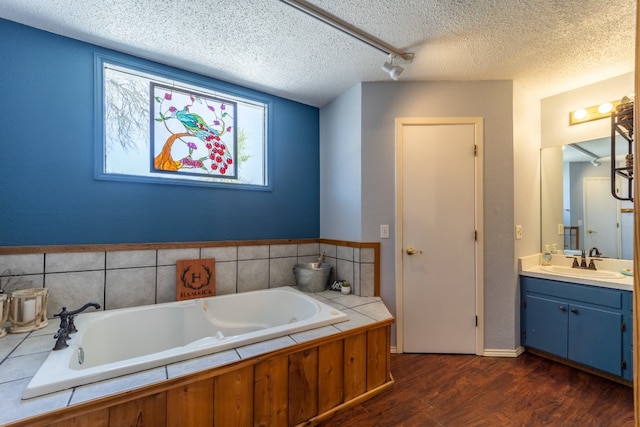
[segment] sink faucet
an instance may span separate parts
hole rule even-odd
[[[598,257],[602,255],[597,247],[592,247],[589,252],[589,257]]]
[[[96,309],[100,309],[100,305],[96,303],[88,303],[78,309],[68,312],[67,307],[63,307],[61,312],[53,316],[61,319],[59,328],[57,332],[54,336],[57,340],[53,350],[60,350],[68,347],[66,340],[70,338],[70,334],[77,332],[74,322],[74,316],[84,311],[89,307],[93,307]]]
[[[580,268],[587,268],[587,266],[585,254],[585,250],[584,249],[581,251],[581,255]]]

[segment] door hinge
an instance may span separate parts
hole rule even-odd
[[[477,241],[477,230],[474,230],[474,241]]]
[[[621,325],[621,330],[622,332],[626,331],[626,326],[625,322],[622,322]]]
[[[526,299],[523,303],[524,310],[525,309],[527,308],[527,304]]]
[[[621,363],[621,369],[624,370],[627,368],[627,365],[625,360],[622,360]]]
[[[475,325],[477,328],[478,324],[478,317],[476,314],[475,319]]]
[[[474,144],[474,156],[476,156],[477,158],[478,146]]]

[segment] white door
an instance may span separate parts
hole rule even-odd
[[[583,247],[588,253],[590,249],[596,247],[605,257],[616,258],[620,257],[619,252],[618,237],[619,233],[618,220],[618,201],[611,194],[611,180],[607,177],[586,177],[584,181],[583,192],[584,190],[584,223],[585,243]]]
[[[477,350],[476,288],[477,284],[476,263],[476,158],[474,148],[478,142],[477,123],[435,123],[416,125],[405,125],[398,129],[397,156],[401,156],[399,176],[398,217],[399,227],[397,247],[402,290],[402,339],[404,352],[475,354]]]

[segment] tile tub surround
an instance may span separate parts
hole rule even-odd
[[[154,244],[102,245],[57,247],[0,247],[0,274],[8,269],[12,275],[22,275],[22,282],[11,290],[35,287],[49,288],[49,303],[47,313],[49,319],[64,306],[74,310],[89,301],[99,303],[104,310],[175,301],[176,261],[182,259],[216,258],[216,290],[219,295],[283,286],[296,285],[292,267],[298,263],[315,262],[323,251],[326,255],[325,262],[333,266],[331,280],[347,280],[351,282],[354,294],[362,296],[374,296],[379,288],[379,244],[313,239],[299,240],[269,241],[201,242]]]
[[[326,291],[311,295],[315,298],[349,315],[348,321],[314,329],[193,359],[108,380],[85,385],[27,400],[21,400],[22,392],[51,350],[54,343],[53,335],[59,325],[52,321],[46,328],[26,334],[10,335],[0,339],[0,393],[3,397],[0,401],[0,424],[4,424],[105,396],[123,392],[151,384],[219,366],[225,365],[255,356],[375,323],[393,318],[379,297],[362,297],[352,294],[346,296],[334,291]]]

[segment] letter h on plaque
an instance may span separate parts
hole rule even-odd
[[[176,260],[176,301],[197,298],[201,298],[215,296],[215,258],[208,259],[182,260]]]

